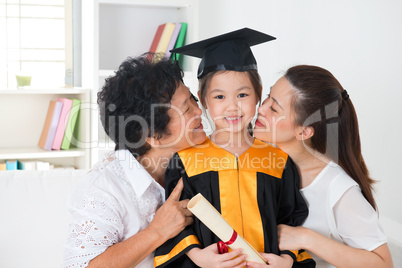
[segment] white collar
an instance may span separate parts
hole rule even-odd
[[[137,160],[128,150],[124,149],[125,150],[118,150],[115,152],[116,158],[119,162],[128,180],[131,184],[138,198],[140,198],[151,184],[154,183],[158,188],[162,194],[164,200],[165,196],[165,189],[158,183],[154,179]]]

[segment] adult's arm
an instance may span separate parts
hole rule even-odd
[[[278,227],[279,237],[279,247],[288,249],[303,248],[308,250],[317,255],[326,261],[337,267],[393,267],[391,255],[388,247],[386,243],[386,237],[379,226],[377,213],[365,199],[358,186],[354,186],[347,190],[333,208],[331,212],[334,216],[336,224],[336,228],[339,235],[343,239],[343,244],[328,238],[318,233],[303,227],[292,227],[281,225]]]
[[[291,226],[297,226],[302,224],[308,215],[308,208],[306,203],[299,190],[300,180],[297,168],[292,159],[288,158],[285,168],[282,175],[278,204],[279,204],[277,220],[277,224],[285,224]],[[297,268],[302,267],[306,268],[315,267],[315,262],[310,255],[305,252],[302,253],[298,250],[290,251],[279,248],[281,256],[287,254],[294,258],[295,262],[293,266]],[[304,249],[303,247],[298,249]]]
[[[170,196],[162,206],[157,210],[154,218],[149,226],[126,240],[115,244],[106,249],[103,253],[99,255],[91,261],[87,267],[133,267],[140,263],[143,259],[154,251],[158,247],[166,241],[181,232],[185,227],[193,222],[192,213],[186,208],[187,206],[188,200],[179,201],[180,196],[183,188],[183,183],[181,179]]]
[[[167,241],[155,251],[154,263],[155,267],[161,268],[164,267],[175,267],[180,265],[187,266],[193,265],[190,260],[186,257],[185,253],[196,247],[201,247],[201,245],[192,224],[184,229],[175,237]],[[183,190],[180,199],[183,200],[191,199],[196,193],[192,187],[182,162],[177,152],[170,161],[165,174],[165,195],[169,197],[179,180],[182,180],[183,184]]]
[[[384,268],[388,268],[393,267],[391,255],[388,247],[386,243],[378,247],[372,251],[362,249],[358,249],[342,244],[304,227],[292,227],[284,225],[279,225],[278,228],[280,241],[279,246],[282,249],[295,250],[301,248],[303,248],[317,255],[326,261],[339,268],[347,267]]]

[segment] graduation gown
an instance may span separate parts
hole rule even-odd
[[[299,191],[299,176],[295,165],[286,153],[277,148],[255,139],[253,144],[248,150],[238,157],[218,146],[207,138],[203,144],[176,153],[171,160],[165,174],[165,181],[166,197],[170,195],[181,176],[185,185],[180,199],[190,199],[198,193],[202,194],[222,215],[238,234],[245,238],[258,252],[281,254],[278,248],[277,224],[284,224],[294,226],[302,224],[308,214],[308,209]],[[220,240],[204,224],[194,217],[194,224],[186,227],[179,235],[167,241],[156,250],[154,259],[155,267],[197,267],[184,253],[195,247],[203,248]],[[307,267],[315,267],[314,261],[306,253],[285,251],[296,260],[296,258]]]

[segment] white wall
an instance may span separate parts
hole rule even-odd
[[[340,0],[336,1],[322,0],[286,0],[282,1],[266,0],[201,0],[200,5],[200,39],[246,27],[253,28],[277,37],[277,40],[256,46],[252,48],[257,60],[265,89],[264,94],[288,67],[298,64],[309,64],[321,66],[331,71],[348,91],[358,113],[364,158],[373,176],[379,182],[375,185],[380,213],[402,224],[402,175],[398,166],[402,164],[402,142],[400,136],[402,129],[402,90],[400,82],[402,59],[402,2],[397,0],[378,1],[374,0]]]

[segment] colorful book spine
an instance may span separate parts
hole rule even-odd
[[[165,24],[160,24],[162,25],[159,25],[156,32],[150,48],[148,52],[155,53],[161,37],[165,26]]]
[[[168,45],[167,49],[165,53],[165,58],[169,58],[171,55],[170,49],[171,51],[174,47],[176,43],[181,27],[182,27],[181,23],[175,23],[175,27],[170,41]]]
[[[7,169],[7,167],[6,162],[2,161],[0,163],[0,171],[8,170]]]
[[[159,42],[155,53],[165,55],[165,53],[169,44],[171,38],[173,34],[175,28],[175,24],[173,23],[167,22],[169,23],[166,23],[162,34]]]
[[[186,35],[187,29],[188,24],[186,23],[181,23],[181,28],[177,38],[177,40],[175,44],[174,49],[177,48],[182,47],[184,44],[185,39]],[[174,59],[179,60],[180,56],[180,54],[176,54],[172,56],[173,61]]]
[[[66,150],[70,149],[71,144],[73,137],[74,132],[79,114],[80,110],[81,101],[78,99],[73,99],[73,102],[69,117],[66,128],[62,143],[61,145],[61,149]]]
[[[40,138],[38,144],[39,147],[44,148],[45,148],[47,138],[49,131],[50,126],[52,118],[56,104],[56,101],[50,101],[48,109],[47,114],[45,121]]]
[[[51,150],[52,148],[57,126],[59,121],[63,103],[55,101],[50,101],[50,102],[44,126],[38,144],[38,146],[46,150]]]
[[[55,167],[54,165],[50,163],[45,161],[31,160],[18,160],[14,159],[16,160],[10,160],[0,161],[0,171],[13,170],[41,170],[62,169],[67,169],[72,170],[76,168],[73,166],[59,166]]]
[[[63,103],[57,101],[56,104],[49,131],[47,140],[46,141],[45,150],[52,150],[52,146],[54,141],[55,136],[57,127],[59,122],[62,109],[63,105]]]
[[[18,168],[18,160],[6,160],[6,170],[17,170]]]
[[[63,140],[66,127],[68,122],[69,116],[73,102],[72,100],[65,98],[58,98],[58,100],[56,101],[63,103],[63,105],[58,125],[56,131],[52,147],[52,149],[56,150],[60,150],[61,146]]]

